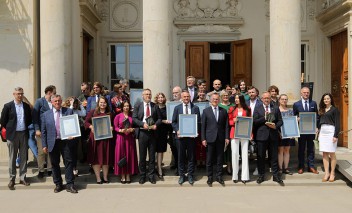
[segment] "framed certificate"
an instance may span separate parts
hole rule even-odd
[[[314,112],[300,112],[299,115],[300,119],[299,126],[300,130],[300,134],[316,134],[316,113]]]
[[[180,114],[179,117],[179,137],[197,137],[198,133],[197,124],[197,115],[195,114]]]
[[[238,116],[237,119],[235,126],[235,136],[233,137],[241,139],[246,139],[250,140],[252,132],[253,120],[253,118],[251,117],[244,117]]]
[[[174,112],[174,108],[178,105],[182,103],[183,102],[177,101],[170,101],[172,102],[168,102],[167,101],[166,106],[167,120],[170,121],[172,121],[173,114]]]
[[[200,114],[202,117],[202,114],[203,110],[209,106],[209,102],[208,101],[206,102],[196,102],[193,104],[199,107]]]
[[[106,115],[108,116],[104,116],[94,117],[92,118],[92,122],[94,137],[95,140],[100,140],[104,139],[111,138],[113,137],[111,129],[111,125],[110,116]]]
[[[134,108],[135,104],[139,102],[142,102],[143,101],[142,97],[143,89],[130,89],[130,103],[132,108]]]
[[[62,140],[68,139],[70,137],[80,137],[81,135],[79,123],[78,116],[77,114],[72,114],[74,115],[71,115],[60,117],[59,121],[60,123],[60,136]]]
[[[283,124],[281,127],[281,131],[282,137],[283,139],[287,138],[300,137],[300,132],[298,127],[297,116],[284,116],[286,117],[282,117],[283,123]]]

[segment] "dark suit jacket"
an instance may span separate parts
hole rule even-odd
[[[15,136],[16,129],[17,123],[17,116],[16,109],[14,101],[13,101],[6,103],[3,108],[1,115],[1,128],[5,127],[6,129],[6,138],[11,141],[13,141]],[[28,135],[28,126],[32,123],[32,119],[30,106],[26,103],[23,102],[24,116],[25,127]]]
[[[135,131],[136,131],[136,136],[138,139],[139,135],[139,129],[142,128],[143,128],[144,122],[143,123],[144,111],[144,103],[143,101],[135,104],[132,115],[133,123],[134,126],[137,127]],[[152,102],[150,102],[150,105],[151,115],[154,121],[156,126],[159,126],[162,122],[162,117],[157,109],[157,106]]]
[[[174,109],[174,111],[172,119],[172,124],[173,130],[177,133],[177,132],[179,129],[179,116],[180,114],[184,114],[183,111],[183,103],[179,105],[177,105]],[[191,114],[196,114],[197,116],[197,120],[198,128],[199,130],[200,118],[200,114],[199,107],[193,104],[194,103],[189,103],[190,105],[191,110]],[[177,134],[176,135],[177,138]]]
[[[198,88],[194,86],[194,96],[192,100],[189,101],[192,102],[193,102],[197,100],[198,94]],[[187,85],[186,88],[183,89],[189,91]]]
[[[41,120],[40,118],[42,114],[50,109],[49,105],[45,97],[44,97],[37,99],[34,106],[32,114],[33,121],[34,127],[36,131],[41,129]]]
[[[217,137],[218,137],[220,141],[225,141],[225,139],[229,139],[229,129],[228,114],[226,110],[220,107],[218,107],[219,111],[219,117],[217,122],[213,111],[213,107],[211,106],[209,107],[208,107],[203,110],[201,124],[202,122],[201,129],[201,139],[202,141],[206,140],[208,144],[209,143],[212,143],[216,141]]]
[[[90,96],[87,98],[87,102],[86,111],[88,112],[92,110],[94,110],[98,103],[96,103],[96,96]],[[110,107],[110,110],[112,110],[111,100],[110,95],[105,95],[106,98],[108,102],[108,106]],[[93,107],[91,106],[94,105]]]
[[[256,105],[253,115],[253,122],[255,131],[256,131],[254,135],[255,136],[255,140],[264,141],[271,139],[269,140],[278,140],[279,138],[279,130],[283,124],[281,113],[278,107],[274,106],[270,106],[271,114],[275,114],[275,120],[272,122],[275,123],[276,129],[272,129],[265,125],[266,122],[265,117],[265,110],[263,106],[263,104],[259,105]]]
[[[305,112],[304,107],[302,103],[302,99],[300,99],[300,100],[294,103],[293,106],[293,112],[295,116],[299,116],[300,111],[301,112]],[[316,102],[312,100],[310,100],[308,101],[309,107],[309,112],[315,112],[317,116],[317,126],[318,128],[319,119],[318,110]]]
[[[47,111],[41,115],[41,131],[42,135],[41,139],[42,143],[42,147],[48,147],[48,151],[51,152],[53,149],[55,144],[56,136],[56,130],[54,116],[53,110],[49,110]],[[69,108],[62,107],[61,109],[62,111],[62,116],[72,115],[73,114],[73,110]]]

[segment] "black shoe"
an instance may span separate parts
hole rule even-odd
[[[25,180],[20,180],[19,184],[21,184],[25,186],[30,186],[30,183],[28,182],[24,179]]]
[[[238,180],[233,180],[234,183],[238,183]]]
[[[284,182],[283,181],[279,176],[273,176],[273,181],[279,183],[279,185],[284,186]]]
[[[183,174],[182,177],[181,175],[178,182],[180,186],[181,185],[185,182],[186,177],[184,175]]]
[[[69,185],[71,186],[67,186],[66,191],[74,194],[78,193],[78,192],[74,185]]]
[[[222,185],[224,185],[225,184],[223,179],[221,178],[223,177],[218,177],[217,176],[216,181]]]
[[[194,182],[194,177],[192,175],[188,175],[188,182],[192,185],[193,185],[195,181]]]
[[[9,185],[8,183],[8,188],[11,190],[15,190],[15,186],[14,188],[15,184],[15,180],[10,180]]]
[[[54,193],[58,193],[62,191],[63,189],[63,185],[59,184],[58,186],[57,184],[54,190]]]
[[[95,183],[99,184],[103,184],[103,182],[102,181],[98,181]]]
[[[124,181],[128,184],[132,183],[131,182],[131,180],[127,181]]]
[[[111,182],[108,180],[104,180],[103,178],[102,183],[109,184]]]
[[[263,176],[259,176],[258,180],[257,178],[257,183],[260,184],[263,182],[264,182],[264,177]]]
[[[283,173],[289,175],[293,175],[293,173],[287,169],[285,169],[284,168]]]
[[[139,184],[144,184],[146,182],[146,178],[145,177],[141,177],[139,181]]]
[[[160,180],[164,180],[164,174],[162,172],[161,175],[158,171],[157,174],[157,175]]]
[[[241,182],[246,185],[246,183],[249,181],[242,180]]]
[[[152,184],[156,184],[156,181],[154,176],[150,177],[149,178],[149,182]]]
[[[39,179],[43,179],[44,177],[44,172],[39,172],[37,176]]]
[[[207,183],[209,187],[212,187],[213,179],[212,177],[208,177]]]
[[[50,177],[52,176],[52,171],[47,171],[47,176]]]

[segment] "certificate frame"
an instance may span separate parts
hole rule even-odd
[[[240,139],[246,139],[250,140],[251,139],[253,123],[253,118],[251,117],[237,116],[237,120],[235,124],[235,133],[234,137]]]
[[[316,113],[314,112],[300,112],[299,114],[300,120],[299,124],[300,132],[301,136],[303,134],[316,134]]]
[[[166,106],[167,120],[171,122],[172,120],[173,115],[175,107],[178,105],[179,105],[183,102],[177,101],[168,101],[170,102],[166,102]]]
[[[179,127],[179,137],[197,137],[198,135],[197,114],[179,114],[179,123],[178,121]]]
[[[202,116],[203,110],[211,105],[210,104],[207,100],[206,102],[194,102],[194,105],[197,106],[198,106],[200,112],[200,116]]]
[[[111,138],[114,136],[112,134],[110,117],[111,116],[107,115],[105,116],[92,117],[92,123],[94,136],[94,140],[99,140]]]
[[[142,97],[143,91],[143,89],[130,89],[130,100],[131,108],[134,108],[135,104],[139,102],[142,102],[143,101]]]
[[[76,114],[71,115],[63,116],[59,118],[60,128],[60,138],[63,140],[67,139],[71,137],[75,138],[76,137],[80,137],[81,135],[80,127],[79,124],[78,115]]]
[[[281,127],[282,140],[283,139],[296,137],[300,137],[300,133],[297,120],[297,116],[285,116],[283,117],[282,118],[283,124]]]

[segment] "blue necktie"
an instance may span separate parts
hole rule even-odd
[[[305,101],[305,111],[308,112],[309,112],[307,101]]]

